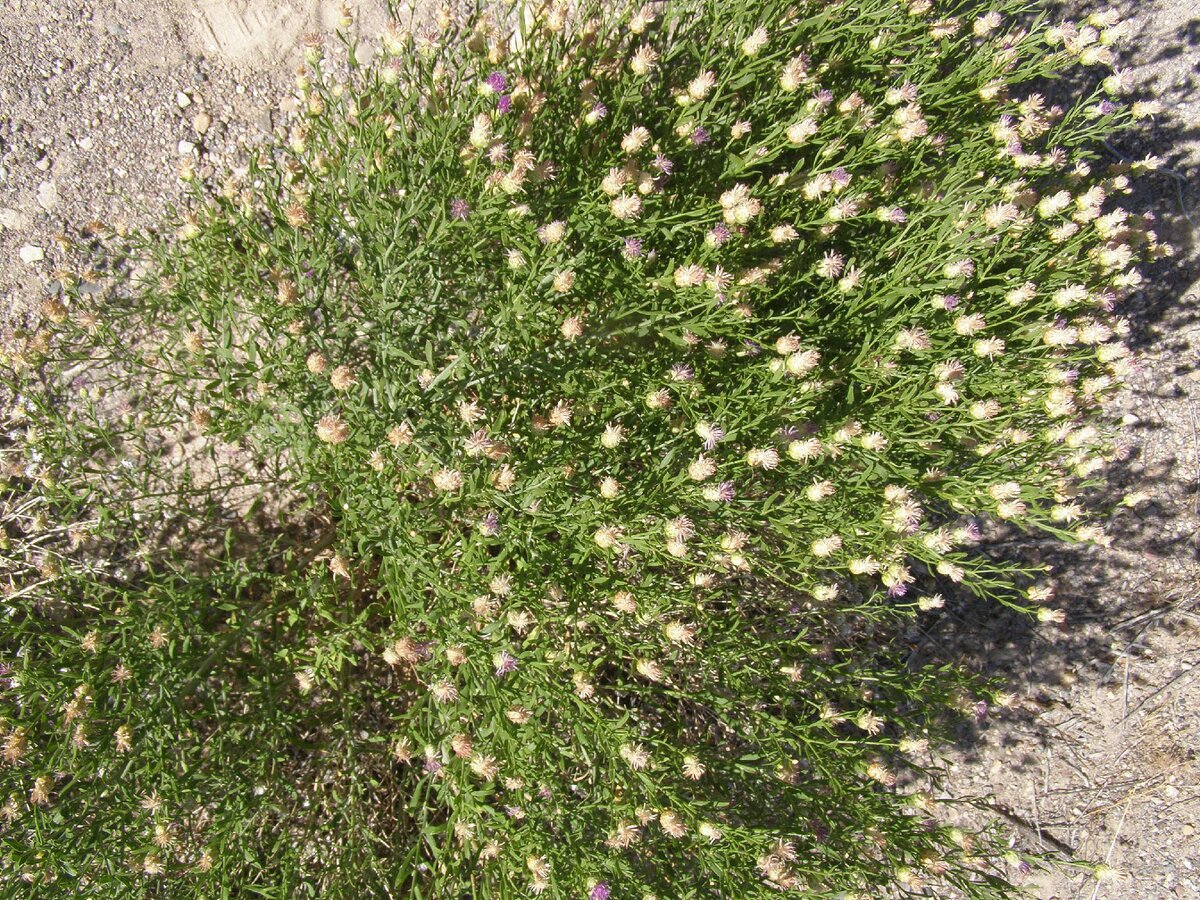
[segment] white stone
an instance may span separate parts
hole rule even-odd
[[[192,102],[191,98],[184,92],[181,91],[176,93],[176,101],[178,106],[182,109],[188,107]]]
[[[31,245],[25,245],[19,249],[19,256],[22,261],[28,264],[32,264],[44,260],[44,251],[39,247]]]
[[[195,149],[195,144],[192,142],[185,139],[180,141],[178,145],[178,153],[181,155],[189,155],[193,153]]]
[[[47,211],[51,211],[58,201],[58,193],[56,185],[53,181],[46,181],[39,184],[37,191],[37,202],[40,207]]]
[[[19,209],[8,207],[0,207],[0,225],[7,229],[14,230],[18,230],[27,227],[29,223],[29,219],[27,215]]]

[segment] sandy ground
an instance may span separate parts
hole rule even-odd
[[[1019,709],[984,724],[961,743],[950,782],[953,791],[989,797],[1021,824],[1022,844],[1053,850],[1056,842],[1074,849],[1077,857],[1106,862],[1117,876],[1103,883],[1057,873],[1031,878],[1028,886],[1038,897],[1078,900],[1159,900],[1200,896],[1200,419],[1200,1],[1155,0],[1125,7],[1140,31],[1124,52],[1144,95],[1160,99],[1167,111],[1147,134],[1114,140],[1112,153],[1136,159],[1152,154],[1163,159],[1163,169],[1139,185],[1128,207],[1155,211],[1162,234],[1177,247],[1177,257],[1152,271],[1146,290],[1126,302],[1141,366],[1124,401],[1129,456],[1112,472],[1111,503],[1130,491],[1144,491],[1149,498],[1133,508],[1119,508],[1107,524],[1115,542],[1112,551],[1066,551],[1051,543],[1023,547],[1027,556],[1054,564],[1058,574],[1058,604],[1068,610],[1068,623],[1056,634],[984,606],[963,605],[921,639],[1010,682],[1021,697]]]
[[[1165,169],[1140,185],[1131,207],[1153,209],[1179,255],[1153,272],[1150,283],[1127,307],[1143,366],[1125,402],[1130,454],[1116,472],[1113,500],[1127,490],[1145,490],[1148,501],[1113,514],[1110,525],[1117,547],[1109,553],[1067,552],[1053,545],[1023,545],[1022,552],[1054,562],[1060,574],[1059,601],[1071,617],[1056,634],[988,608],[962,603],[912,639],[922,652],[968,662],[1013,684],[1021,699],[1017,709],[982,722],[952,753],[950,783],[954,791],[988,797],[1016,824],[1023,847],[1071,847],[1079,857],[1107,861],[1120,876],[1104,883],[1060,873],[1031,876],[1027,886],[1037,897],[1065,900],[1147,900],[1200,897],[1200,518],[1200,270],[1200,0],[1154,0],[1127,7],[1141,32],[1125,53],[1146,94],[1161,99],[1168,111],[1147,136],[1114,141],[1113,154],[1162,157]],[[275,128],[304,32],[333,24],[337,3],[314,0],[7,0],[0,36],[0,322],[21,317],[63,257],[55,237],[90,220],[149,224],[181,191],[174,174],[181,159],[192,155],[200,167],[236,163],[239,145],[263,139]],[[361,27],[374,34],[383,20],[384,0],[358,3]]]
[[[181,160],[193,156],[200,167],[238,162],[237,146],[266,137],[279,119],[279,103],[299,62],[302,37],[310,29],[331,33],[341,4],[326,0],[6,0],[0,33],[0,285],[11,298],[5,308],[24,308],[61,257],[54,240],[68,222],[76,226],[92,221],[149,223],[182,191],[175,177]],[[385,0],[358,3],[360,27],[376,34],[385,20]]]

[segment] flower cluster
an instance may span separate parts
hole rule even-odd
[[[7,883],[80,879],[107,889],[208,897],[219,886],[364,890],[381,896],[726,897],[867,896],[942,886],[975,897],[1004,897],[1026,862],[999,835],[966,833],[928,789],[930,749],[954,721],[999,698],[962,671],[907,668],[896,637],[960,585],[1059,624],[1048,585],[976,548],[999,525],[1105,544],[1080,495],[1112,455],[1102,411],[1133,367],[1119,306],[1148,260],[1169,253],[1148,217],[1120,205],[1140,164],[1105,165],[1095,151],[1105,134],[1155,109],[1121,99],[1129,78],[1110,66],[1123,25],[1113,16],[1032,28],[1012,1],[976,16],[942,15],[930,0],[719,0],[639,7],[555,1],[542,5],[391,23],[367,67],[346,30],[347,66],[309,40],[288,137],[211,184],[188,171],[197,201],[172,230],[132,241],[98,225],[85,267],[63,275],[33,328],[6,336],[3,361],[14,398],[2,453],[8,481],[5,582],[12,631],[0,641],[0,813]],[[1070,66],[1101,67],[1095,96],[1065,109],[1030,86]]]

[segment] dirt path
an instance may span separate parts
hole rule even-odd
[[[1040,898],[1099,900],[1200,898],[1200,540],[1200,266],[1200,1],[1155,0],[1128,7],[1141,32],[1126,53],[1144,90],[1169,110],[1147,140],[1118,142],[1112,151],[1136,158],[1152,153],[1164,159],[1164,170],[1141,184],[1129,207],[1154,209],[1179,255],[1155,271],[1150,285],[1127,307],[1143,366],[1125,403],[1131,448],[1117,475],[1118,491],[1143,490],[1148,499],[1113,513],[1114,552],[1069,554],[1049,545],[1028,551],[1054,561],[1063,575],[1058,594],[1071,619],[1056,636],[989,608],[957,607],[920,638],[930,647],[1012,681],[1021,698],[1016,711],[984,722],[955,753],[951,784],[958,791],[989,795],[1023,826],[1023,843],[1050,847],[1052,838],[1123,873],[1104,883],[1058,875],[1031,877],[1030,886]],[[305,31],[332,25],[338,4],[317,0],[7,0],[0,40],[0,323],[29,308],[63,256],[55,239],[70,221],[151,222],[181,191],[175,175],[181,159],[192,157],[200,168],[237,161],[238,146],[264,138],[275,126]],[[373,34],[383,20],[383,0],[358,3],[360,23]]]

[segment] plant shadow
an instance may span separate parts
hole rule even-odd
[[[1152,212],[1159,237],[1175,247],[1175,255],[1143,267],[1145,281],[1118,309],[1130,322],[1128,342],[1139,364],[1116,410],[1122,430],[1118,458],[1108,466],[1106,487],[1089,495],[1091,508],[1109,511],[1102,520],[1113,547],[1069,546],[1054,539],[995,529],[983,546],[1001,558],[1052,568],[1056,607],[1066,612],[1065,624],[1049,625],[964,592],[947,597],[946,607],[918,624],[908,636],[918,660],[959,664],[1004,683],[1019,697],[1013,708],[963,726],[951,755],[953,792],[986,797],[1024,834],[1017,842],[1027,849],[1055,852],[1068,845],[1082,858],[1108,857],[1136,871],[1137,883],[1173,869],[1169,838],[1158,851],[1147,853],[1148,833],[1158,826],[1141,807],[1138,790],[1174,785],[1172,776],[1200,766],[1196,752],[1162,723],[1165,706],[1196,671],[1192,663],[1200,644],[1200,258],[1200,20],[1193,18],[1159,32],[1153,41],[1133,41],[1127,60],[1146,70],[1134,96],[1160,100],[1165,110],[1144,127],[1119,134],[1101,148],[1102,159],[1116,164],[1157,156],[1160,169],[1132,179],[1132,192],[1119,203],[1133,213]],[[1046,86],[1047,99],[1064,103],[1092,89],[1083,78]],[[1185,729],[1200,722],[1200,705],[1185,699],[1167,711]],[[1080,16],[1077,4],[1055,6],[1054,19]],[[1047,890],[1064,897],[1077,886],[1055,881]],[[1136,491],[1145,498],[1128,506],[1121,502]],[[1122,897],[1127,884],[1101,897]]]

